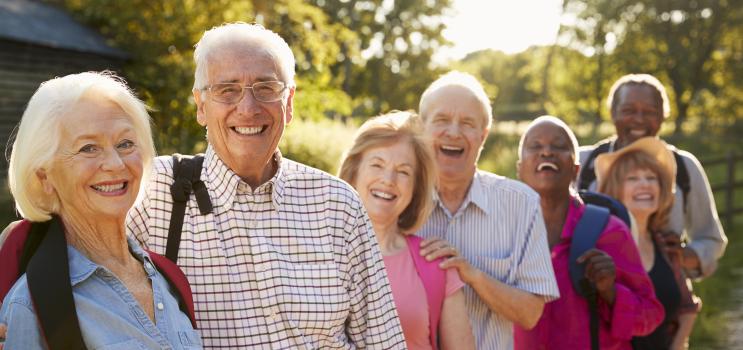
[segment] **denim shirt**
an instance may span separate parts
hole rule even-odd
[[[151,283],[154,301],[155,323],[149,318],[125,285],[106,268],[96,264],[71,246],[68,246],[68,253],[70,276],[74,300],[82,333],[87,349],[202,349],[201,339],[193,328],[187,315],[179,309],[178,301],[165,278],[157,271],[149,257],[133,239],[128,238],[129,248],[134,257],[142,263]],[[25,273],[16,283],[6,297],[0,310],[0,322],[7,324],[7,332],[5,350],[24,349],[45,349],[46,345],[40,330],[30,294]]]

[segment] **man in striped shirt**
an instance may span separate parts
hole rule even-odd
[[[213,212],[201,215],[194,195],[187,204],[177,262],[188,278],[192,288],[198,325],[206,349],[405,349],[405,343],[379,250],[367,215],[355,192],[347,184],[328,174],[282,157],[277,147],[285,126],[292,119],[295,88],[293,54],[285,41],[276,34],[258,25],[234,23],[214,28],[205,33],[195,49],[196,72],[193,91],[199,124],[206,127],[208,144],[200,176],[213,203]],[[172,157],[158,157],[142,200],[129,212],[128,229],[143,245],[159,253],[165,253],[173,202],[169,188],[174,183]]]
[[[466,303],[478,349],[513,349],[513,322],[526,329],[532,328],[540,318],[545,303],[559,297],[547,243],[545,228],[538,195],[527,186],[519,182],[477,169],[476,163],[490,129],[492,116],[490,102],[480,83],[470,75],[458,72],[450,72],[431,84],[421,97],[419,111],[435,151],[438,167],[438,185],[436,206],[427,223],[418,234],[428,239],[423,242],[421,253],[430,259],[445,256],[450,257],[442,263],[442,268],[457,268],[462,279],[468,286],[465,290]]]

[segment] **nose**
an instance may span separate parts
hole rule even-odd
[[[394,169],[386,169],[383,171],[382,178],[383,180],[389,184],[394,183],[396,176],[396,171],[395,173]]]
[[[459,135],[460,133],[460,128],[458,124],[456,123],[449,123],[445,128],[444,133],[445,131],[445,135],[455,137]]]
[[[243,113],[247,113],[252,109],[259,103],[253,95],[253,92],[251,88],[245,88],[244,93],[241,100],[237,102],[236,108],[238,112]]]
[[[124,168],[124,162],[120,154],[116,150],[112,149],[105,152],[103,162],[101,166],[102,169],[108,171],[116,171],[120,170]]]

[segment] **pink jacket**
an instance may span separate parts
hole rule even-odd
[[[631,349],[630,340],[635,336],[642,336],[651,333],[662,321],[664,317],[663,307],[656,298],[652,283],[642,265],[637,248],[626,225],[619,219],[611,216],[595,247],[605,252],[613,258],[616,268],[616,298],[613,306],[608,306],[600,297],[598,302],[600,319],[599,334],[600,346],[601,350]],[[575,228],[585,209],[574,197],[571,202],[561,236],[562,241],[551,249],[551,257],[561,297],[545,305],[542,316],[537,324],[532,330],[526,331],[517,326],[514,327],[515,349],[590,349],[589,318],[587,302],[574,291],[569,274],[568,262],[570,245]]]

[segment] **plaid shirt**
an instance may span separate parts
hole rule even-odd
[[[187,276],[192,288],[199,330],[206,348],[306,349],[321,348],[350,349],[354,348],[405,349],[405,344],[383,263],[370,221],[356,193],[345,183],[323,172],[281,157],[277,151],[278,171],[271,180],[253,190],[221,161],[210,146],[207,150],[201,175],[214,205],[213,214],[201,215],[193,195],[189,200],[184,219],[178,264]],[[165,253],[172,204],[170,186],[173,182],[171,157],[157,157],[154,166],[154,172],[144,197],[129,213],[127,227],[142,245],[158,253]]]

